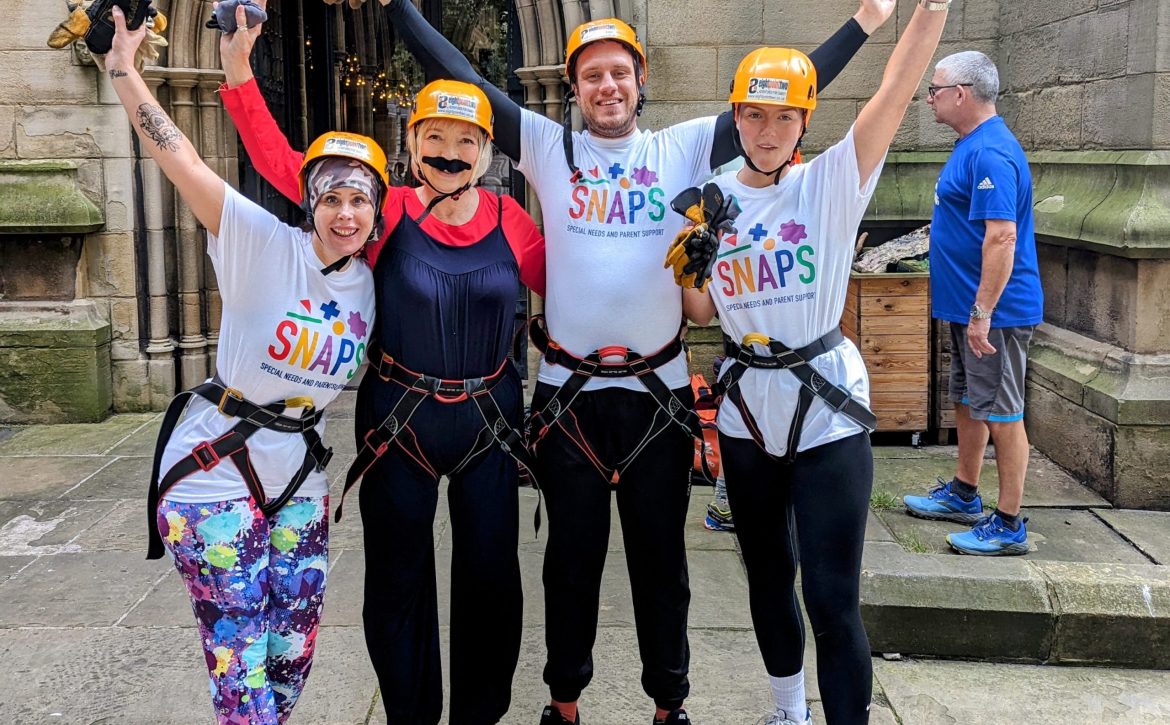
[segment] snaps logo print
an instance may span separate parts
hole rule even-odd
[[[741,243],[739,234],[726,237],[722,242],[732,248],[720,253],[714,269],[714,277],[720,284],[722,294],[727,297],[750,295],[785,289],[794,284],[810,285],[816,278],[815,249],[811,244],[802,243],[809,236],[804,225],[791,219],[779,225],[775,236],[759,222],[749,227],[743,226],[745,239]],[[794,245],[795,249],[778,246],[778,241]]]
[[[985,191],[988,190],[993,190],[996,188],[992,181],[991,181],[989,177],[985,177],[978,185],[976,189]]]
[[[302,299],[297,310],[286,312],[286,319],[281,320],[274,331],[276,342],[268,347],[269,357],[291,367],[333,377],[344,365],[348,368],[346,378],[351,378],[363,361],[369,324],[358,311],[350,311],[342,322],[342,312],[336,301],[332,300],[314,307],[310,299]]]
[[[643,215],[653,222],[661,222],[665,215],[664,191],[656,185],[659,180],[658,174],[646,166],[628,169],[619,162],[615,162],[604,170],[597,166],[583,170],[582,176],[570,195],[569,217],[575,220],[605,224],[636,224]]]

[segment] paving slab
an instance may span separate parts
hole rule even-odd
[[[1030,561],[1056,561],[1128,564],[1149,564],[1149,559],[1089,511],[1035,508],[1025,510],[1024,514],[1029,517],[1028,527],[1029,539],[1035,552],[1027,554]],[[1170,543],[1170,529],[1165,537]]]
[[[64,493],[63,497],[72,500],[133,500],[144,508],[153,462],[152,458],[144,456],[119,457],[79,485]]]
[[[148,536],[145,496],[134,499],[119,499],[112,501],[86,501],[68,502],[83,511],[91,507],[101,507],[107,510],[106,516],[91,521],[91,525],[78,535],[73,543],[83,552],[114,551],[126,552],[126,556],[132,559],[145,559],[148,543]]]
[[[117,458],[106,456],[37,456],[0,456],[0,466],[3,470],[3,481],[0,485],[0,500],[24,501],[56,498],[86,479],[114,462]]]
[[[2,583],[14,575],[37,558],[36,556],[18,556],[0,555],[0,583]]]
[[[170,563],[166,561],[148,561],[128,556],[123,552],[98,552],[78,554],[70,553],[41,557],[20,573],[0,584],[0,598],[6,605],[0,608],[0,627],[55,626],[76,627],[113,625],[169,571]]]
[[[104,455],[138,430],[158,418],[158,413],[115,415],[100,423],[84,424],[37,425],[17,428],[11,437],[0,443],[0,456],[20,455]]]
[[[1041,560],[1144,564],[1150,562],[1147,558],[1089,511],[1064,509],[1028,508],[1023,512],[1028,517],[1029,559]],[[951,522],[926,520],[908,515],[903,509],[891,509],[878,514],[904,548],[917,553],[956,554],[946,542],[946,534],[966,531],[970,527]]]
[[[366,653],[362,627],[322,626],[319,632],[317,651],[314,658],[314,664],[304,692],[289,722],[293,725],[303,724],[358,725],[365,723],[373,706],[377,687],[377,680]],[[194,658],[198,654],[192,650],[191,654]]]
[[[871,541],[884,542],[896,542],[896,539],[890,530],[883,522],[876,512],[871,510],[868,514],[864,540],[867,542]]]
[[[76,540],[86,531],[104,520],[115,506],[112,502],[75,502],[60,500],[22,502],[0,502],[0,556],[13,555],[27,555],[38,556],[68,553],[80,553],[86,549]]]
[[[169,570],[154,582],[146,593],[119,621],[120,626],[128,628],[155,627],[192,628],[196,626],[191,604],[184,584],[169,557],[164,557],[162,561]]]
[[[161,628],[124,629],[120,628],[66,628],[0,629],[0,651],[5,663],[5,676],[0,679],[0,723],[166,723],[170,725],[205,725],[213,720],[208,691],[208,677],[199,648],[198,632],[194,627],[184,630]]]
[[[128,456],[153,456],[162,420],[161,416],[141,427],[110,450],[109,455]]]
[[[1120,535],[1129,541],[1154,562],[1163,565],[1170,565],[1170,512],[1100,509],[1094,509],[1093,512],[1102,519]]]
[[[1110,503],[1074,479],[1045,457],[1033,451],[1030,461],[1024,496],[1024,508],[1045,507],[1078,508],[1086,509],[1094,507],[1109,508]],[[954,473],[954,460],[937,457],[899,459],[875,459],[874,489],[892,494],[900,501],[904,494],[924,494],[935,482],[939,475],[948,480]],[[984,495],[984,504],[990,506],[998,495],[998,475],[994,461],[989,460],[984,465],[980,488]]]
[[[344,390],[326,407],[326,416],[327,420],[342,419],[338,421],[343,425],[342,421],[348,418],[350,425],[347,431],[352,439],[352,420],[354,417],[357,395],[355,390]]]
[[[875,660],[876,676],[902,725],[962,725],[987,721],[989,717],[1038,725],[1066,725],[1070,723],[1163,724],[1170,722],[1170,672],[1161,671],[965,662],[905,660],[897,662]],[[1000,708],[1006,713],[1001,717],[993,715]]]

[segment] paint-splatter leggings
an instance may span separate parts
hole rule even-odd
[[[210,503],[161,502],[157,518],[159,529],[190,594],[209,673],[213,706],[220,725],[266,725],[286,722],[301,693],[310,670],[322,608],[327,572],[328,496],[313,498],[294,498],[273,517],[267,519],[250,498]]]

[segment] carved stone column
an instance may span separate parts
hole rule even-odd
[[[175,196],[175,214],[178,260],[179,340],[180,355],[179,364],[180,379],[179,384],[182,390],[193,386],[207,379],[209,368],[208,342],[203,332],[202,278],[203,272],[204,242],[198,223],[190,208]],[[198,83],[196,71],[184,69],[167,71],[167,84],[171,90],[171,114],[178,127],[196,144],[200,138],[194,89]]]
[[[200,127],[200,150],[202,158],[221,178],[226,178],[227,171],[224,153],[221,110],[217,90],[222,81],[221,73],[201,71],[198,86],[198,100]],[[209,257],[202,253],[203,271],[203,295],[206,313],[205,323],[209,366],[214,370],[222,311],[222,302],[218,289],[218,282]],[[206,240],[201,228],[199,236],[201,241]]]
[[[144,351],[147,356],[151,407],[157,410],[163,408],[175,392],[175,357],[176,343],[171,334],[166,264],[168,243],[167,227],[173,223],[173,188],[162,174],[156,162],[144,153],[138,162],[142,168],[144,213],[146,244],[146,285],[148,297],[147,344]],[[153,96],[158,97],[164,79],[148,72],[145,80]]]

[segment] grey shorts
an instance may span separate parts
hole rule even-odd
[[[951,322],[950,329],[952,348],[949,391],[952,400],[968,406],[970,418],[992,422],[1011,422],[1021,420],[1024,414],[1024,389],[1028,347],[1035,326],[992,328],[987,339],[997,353],[977,358],[966,340],[967,326]]]

